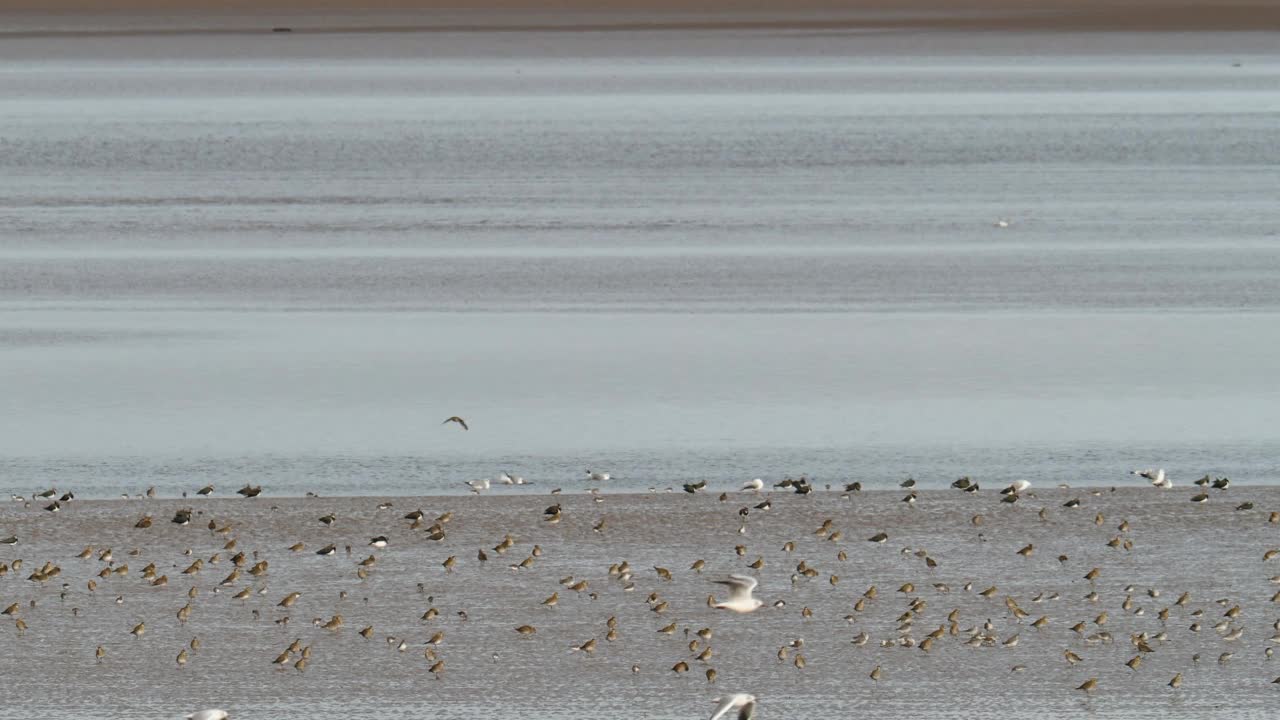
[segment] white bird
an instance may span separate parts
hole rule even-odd
[[[1136,470],[1131,473],[1149,480],[1154,487],[1166,489],[1173,487],[1171,481],[1167,479],[1164,468],[1154,470]]]
[[[1000,492],[1002,494],[1018,494],[1028,489],[1032,484],[1028,481],[1024,479],[1015,481],[1008,487]]]
[[[504,472],[499,476],[502,483],[506,485],[525,485],[526,483],[525,479],[521,476],[512,474],[508,472]]]
[[[758,586],[758,581],[754,578],[741,575],[729,575],[727,580],[713,581],[731,587],[728,601],[714,603],[712,607],[716,609],[725,609],[740,613],[747,613],[755,611],[762,606],[763,602],[752,595],[753,591]]]
[[[601,482],[610,480],[611,478],[609,473],[594,472],[590,470],[586,471],[590,481]]]
[[[226,711],[219,709],[209,709],[196,712],[185,716],[187,720],[227,720],[230,716]]]
[[[746,693],[738,693],[724,698],[718,698],[714,701],[720,703],[709,720],[717,720],[731,711],[737,710],[737,720],[750,720],[754,717],[756,708],[756,697]]]
[[[762,479],[756,478],[743,485],[742,489],[745,490],[759,491],[763,489],[764,485]]]
[[[488,478],[483,478],[485,479],[467,481],[465,484],[469,486],[474,494],[478,494],[490,488],[490,482]]]
[[[1010,225],[1009,221],[1005,219],[999,219],[994,223],[995,227],[1004,229],[1009,227]]]

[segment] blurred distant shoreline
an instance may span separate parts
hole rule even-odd
[[[1133,32],[1268,31],[1280,30],[1280,5],[1261,1],[1191,4],[1174,0],[1130,0],[1119,2],[1051,0],[1047,2],[911,0],[895,3],[872,0],[802,0],[792,3],[713,0],[686,3],[615,0],[589,3],[584,0],[539,3],[485,0],[460,9],[448,0],[373,0],[351,10],[343,0],[276,0],[265,7],[237,0],[0,0],[0,38],[69,35],[232,34],[273,32],[332,33],[588,32],[690,30],[893,31],[904,32],[951,31]]]

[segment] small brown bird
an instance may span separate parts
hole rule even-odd
[[[536,634],[537,631],[535,627],[528,625],[523,625],[516,628],[515,629],[516,632],[524,636],[530,636]]]
[[[573,647],[571,651],[580,651],[588,654],[592,654],[596,647],[596,640],[593,638],[577,646]]]
[[[458,416],[451,416],[442,422],[442,424],[447,424],[451,422],[456,423],[461,426],[465,430],[469,430],[468,425],[464,419]]]
[[[1178,673],[1169,681],[1168,686],[1175,689],[1180,688],[1182,684],[1182,673]]]
[[[1091,693],[1097,686],[1097,677],[1092,677],[1085,681],[1075,689],[1088,693]]]

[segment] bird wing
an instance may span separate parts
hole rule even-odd
[[[709,720],[718,720],[734,707],[737,699],[736,696],[730,696],[722,700]]]
[[[754,718],[756,709],[756,702],[753,700],[744,704],[739,711],[738,720],[751,720]]]
[[[720,581],[724,584],[729,585],[731,589],[730,594],[731,599],[744,598],[749,598],[753,590],[757,587],[758,582],[755,578],[741,575],[728,575],[729,580],[724,581]]]

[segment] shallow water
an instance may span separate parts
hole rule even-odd
[[[0,506],[0,535],[15,532],[20,544],[0,547],[0,562],[27,561],[22,572],[0,577],[0,599],[18,603],[28,631],[17,636],[5,617],[6,650],[0,663],[8,687],[0,718],[168,718],[205,706],[226,707],[238,718],[287,718],[317,711],[376,719],[411,716],[585,718],[615,713],[625,706],[648,718],[706,717],[720,692],[750,691],[761,697],[761,717],[817,718],[855,713],[879,716],[1033,718],[1051,712],[1111,718],[1263,717],[1274,704],[1276,665],[1262,655],[1271,633],[1274,564],[1261,558],[1277,542],[1267,513],[1280,505],[1275,488],[1233,487],[1200,506],[1187,502],[1193,491],[1122,490],[1094,495],[1078,490],[1043,489],[1010,507],[994,492],[924,491],[914,509],[901,502],[902,493],[772,495],[773,510],[751,512],[745,535],[738,535],[738,508],[761,500],[744,494],[718,503],[715,486],[705,495],[562,496],[562,522],[543,522],[550,497],[391,498],[392,509],[376,510],[383,498],[71,502],[57,515],[11,502]],[[759,558],[762,599],[786,605],[735,617],[705,607],[714,580]],[[266,576],[216,590],[231,568],[227,539],[270,563]],[[106,563],[74,557],[86,545],[111,549],[130,574],[84,586]],[[270,661],[296,637],[315,649],[306,673],[275,670]],[[878,643],[910,634],[918,643],[958,608],[958,636],[942,636],[930,651]],[[400,516],[418,507],[430,518],[452,510],[445,540],[433,543]],[[1123,665],[1135,653],[1129,634],[1169,632],[1135,673]],[[710,663],[692,661],[683,629],[713,628]],[[1018,634],[1016,647],[968,647],[966,631],[989,620],[1000,643]],[[1243,637],[1228,642],[1210,627],[1238,603]],[[447,664],[440,680],[428,674],[424,643],[438,630],[446,634],[436,652]],[[777,649],[802,637],[805,669],[777,662]],[[62,567],[62,575],[42,586],[22,578],[47,559]],[[170,578],[168,587],[152,588],[138,576],[149,561]],[[625,559],[634,567],[633,592],[605,571]],[[895,620],[917,596],[926,603],[905,633]],[[174,616],[193,584],[200,591],[185,627]],[[204,643],[183,670],[173,660],[194,635]],[[336,633],[313,627],[309,620],[338,614],[346,621]],[[188,505],[198,512],[190,527],[169,523],[173,510]],[[828,517],[844,537],[832,543],[813,532]],[[357,579],[355,563],[372,552],[379,558],[365,581]],[[800,559],[820,571],[815,579],[790,580]],[[222,557],[195,575],[179,574],[195,558]],[[662,616],[651,611],[645,596],[655,591],[671,605]],[[511,571],[537,544],[545,551],[528,570]],[[590,583],[580,596],[557,583],[568,575]],[[1072,689],[1090,676],[1101,684],[1091,699]],[[594,636],[600,647],[589,657],[568,650]],[[873,584],[879,593],[860,613],[852,605]],[[304,593],[288,613],[275,604],[292,590]],[[509,532],[516,545],[503,556],[489,550]],[[374,552],[364,544],[380,533],[390,538],[389,548]],[[607,643],[605,620],[617,616],[619,638]],[[1007,596],[1031,615],[1019,622],[1006,607]],[[1104,545],[1117,534],[1134,542],[1130,551]],[[266,591],[239,602],[230,596],[246,586]],[[1086,658],[1073,668],[1062,657],[1067,648]],[[387,635],[411,643],[403,654],[387,644]],[[204,528],[210,519],[232,530],[217,536]],[[523,623],[539,630],[526,640],[512,631]],[[145,512],[156,520],[149,530],[132,527]],[[1102,629],[1113,634],[1110,644],[1085,639]],[[312,552],[328,542],[339,546],[332,558]],[[553,611],[539,604],[555,590],[561,601]],[[1185,677],[1181,691],[1165,686],[1176,671]],[[874,639],[860,648],[849,641],[864,630]],[[693,666],[686,676],[669,670],[680,659]],[[891,536],[883,546],[865,540],[880,530]],[[935,568],[902,549],[926,550]],[[1196,610],[1204,611],[1200,633],[1189,630]],[[654,565],[671,569],[673,581],[659,581]],[[701,576],[687,568],[698,557],[708,562]],[[331,511],[339,519],[328,529],[316,520]],[[141,640],[128,633],[141,620],[148,626]],[[706,666],[720,673],[713,687],[703,677]],[[440,563],[452,554],[459,564],[448,574]],[[678,625],[674,637],[655,632],[672,621]],[[1028,624],[1042,614],[1050,621],[1041,631]],[[1029,542],[1037,548],[1029,558],[1014,553]],[[419,620],[429,606],[441,611],[435,620]],[[1102,574],[1092,584],[1082,576],[1095,566]],[[376,629],[368,641],[356,633],[369,624]],[[98,644],[107,651],[103,664],[93,661]],[[878,683],[867,677],[877,664],[884,674]],[[299,540],[308,548],[295,554],[285,548]],[[1079,620],[1091,625],[1083,634],[1069,628]],[[1191,594],[1185,607],[1173,603],[1183,591]],[[990,600],[977,593],[996,585]]]
[[[609,470],[633,491],[704,476],[724,480],[806,473],[822,481],[886,483],[910,474],[937,486],[959,475],[1113,483],[1132,467],[1164,464],[1179,480],[1214,472],[1263,484],[1278,479],[1280,261],[1276,122],[1280,104],[1280,56],[1257,35],[1072,35],[925,33],[888,37],[783,31],[386,36],[0,39],[0,395],[0,490],[67,484],[85,495],[112,496],[156,485],[168,494],[252,474],[276,494],[444,492],[505,469],[571,489],[586,468]],[[454,413],[469,419],[472,432],[437,424]]]

